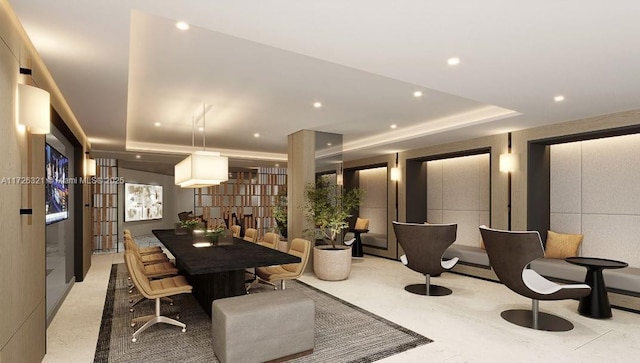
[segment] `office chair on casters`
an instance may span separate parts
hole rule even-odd
[[[161,315],[160,310],[160,299],[166,297],[184,293],[192,293],[192,286],[188,284],[185,277],[181,275],[173,277],[150,281],[144,275],[136,263],[135,256],[131,253],[125,253],[125,262],[134,283],[139,292],[146,298],[155,300],[155,315],[146,316],[133,319],[130,324],[134,327],[136,323],[144,321],[146,323],[133,333],[132,338],[132,342],[136,342],[139,335],[151,326],[159,323],[163,323],[177,326],[182,328],[182,332],[186,332],[186,324],[170,318]]]
[[[401,261],[409,268],[425,275],[425,284],[413,284],[405,287],[406,291],[416,294],[431,296],[442,296],[452,294],[451,290],[445,287],[431,284],[430,279],[432,275],[438,275],[453,268],[458,261],[457,257],[446,261],[442,259],[445,250],[456,240],[457,224],[427,224],[405,223],[393,221],[393,226],[398,242],[406,253],[401,257]]]
[[[546,279],[533,270],[528,268],[529,263],[536,259],[544,257],[544,251],[539,233],[535,231],[507,231],[488,228],[480,225],[480,230],[491,265],[496,274],[501,282],[510,289],[518,294],[532,299],[532,310],[519,309],[502,311],[501,315],[503,319],[517,325],[538,330],[553,331],[568,331],[573,329],[573,324],[569,321],[556,315],[539,312],[539,300],[549,300],[576,299],[587,295],[591,292],[591,288],[585,284],[560,285]]]

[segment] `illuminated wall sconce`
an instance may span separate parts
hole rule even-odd
[[[399,181],[401,173],[400,172],[400,168],[396,166],[397,167],[392,167],[390,171],[390,177],[391,181]]]
[[[85,175],[88,176],[95,176],[97,171],[96,163],[96,159],[90,159],[87,154],[87,156],[85,160]]]
[[[31,134],[48,134],[50,131],[50,94],[46,91],[36,87],[24,84],[18,84],[18,124],[30,128]]]
[[[512,153],[502,153],[499,158],[499,170],[502,172],[514,172],[518,170],[519,165],[519,161],[518,154]]]

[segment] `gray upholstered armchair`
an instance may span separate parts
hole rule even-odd
[[[521,295],[532,299],[532,310],[519,309],[502,311],[501,316],[506,320],[520,326],[541,330],[552,331],[567,331],[573,329],[573,324],[565,319],[555,315],[539,312],[539,300],[549,300],[576,299],[589,294],[591,290],[589,286],[584,284],[560,285],[546,279],[533,270],[528,268],[529,263],[536,259],[544,257],[544,251],[539,233],[535,231],[507,231],[487,228],[486,226],[480,226],[480,230],[491,265],[500,281],[511,290]]]
[[[406,266],[415,271],[424,274],[426,278],[425,284],[414,284],[406,286],[405,290],[412,293],[424,295],[439,296],[448,295],[453,292],[445,287],[430,284],[430,277],[433,275],[438,275],[453,268],[458,261],[458,257],[445,261],[442,258],[445,251],[456,239],[457,224],[426,224],[404,223],[393,221],[393,225],[397,240],[406,254],[400,258]]]

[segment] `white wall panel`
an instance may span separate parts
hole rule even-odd
[[[573,142],[564,144],[552,145],[550,155],[550,209],[551,213],[581,213],[581,174],[581,142]]]
[[[443,209],[448,210],[479,210],[479,176],[477,159],[474,155],[467,157],[463,157],[443,160]]]
[[[583,170],[583,213],[614,214],[640,214],[640,135],[623,136],[583,142],[583,154],[582,158]]]
[[[607,258],[619,260],[626,262],[631,266],[640,267],[640,216],[622,215],[601,215],[593,214],[591,215],[583,215],[583,219],[582,229],[584,236],[582,252],[583,256]]]
[[[364,191],[365,195],[363,200],[359,208],[359,217],[369,219],[369,232],[374,233],[387,234],[387,167],[378,167],[369,169],[359,170],[359,187]]]
[[[480,213],[476,211],[464,211],[444,210],[442,223],[457,223],[457,233],[456,244],[478,247],[480,244],[481,236],[478,228],[481,224],[480,219]]]
[[[480,245],[479,225],[490,225],[490,154],[482,154],[471,156],[461,157],[427,162],[427,221],[431,223],[458,223],[457,244],[476,246]]]
[[[443,184],[442,167],[443,161],[439,160],[427,162],[427,209],[435,210],[443,208]]]
[[[551,203],[550,229],[563,233],[580,233],[584,235],[581,251],[581,255],[622,260],[634,267],[640,267],[640,199],[640,134],[606,138],[551,146]],[[580,197],[576,196],[580,190]]]

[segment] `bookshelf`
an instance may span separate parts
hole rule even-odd
[[[118,243],[118,188],[119,184],[117,163],[117,159],[96,158],[96,175],[92,182],[92,242],[94,251],[107,251],[117,249]]]
[[[209,225],[232,224],[239,224],[245,230],[249,228],[256,228],[261,238],[265,233],[276,229],[276,223],[273,217],[272,209],[276,202],[276,197],[281,189],[286,188],[287,182],[287,168],[259,168],[246,171],[231,172],[228,181],[219,185],[195,190],[195,215],[202,215]]]

